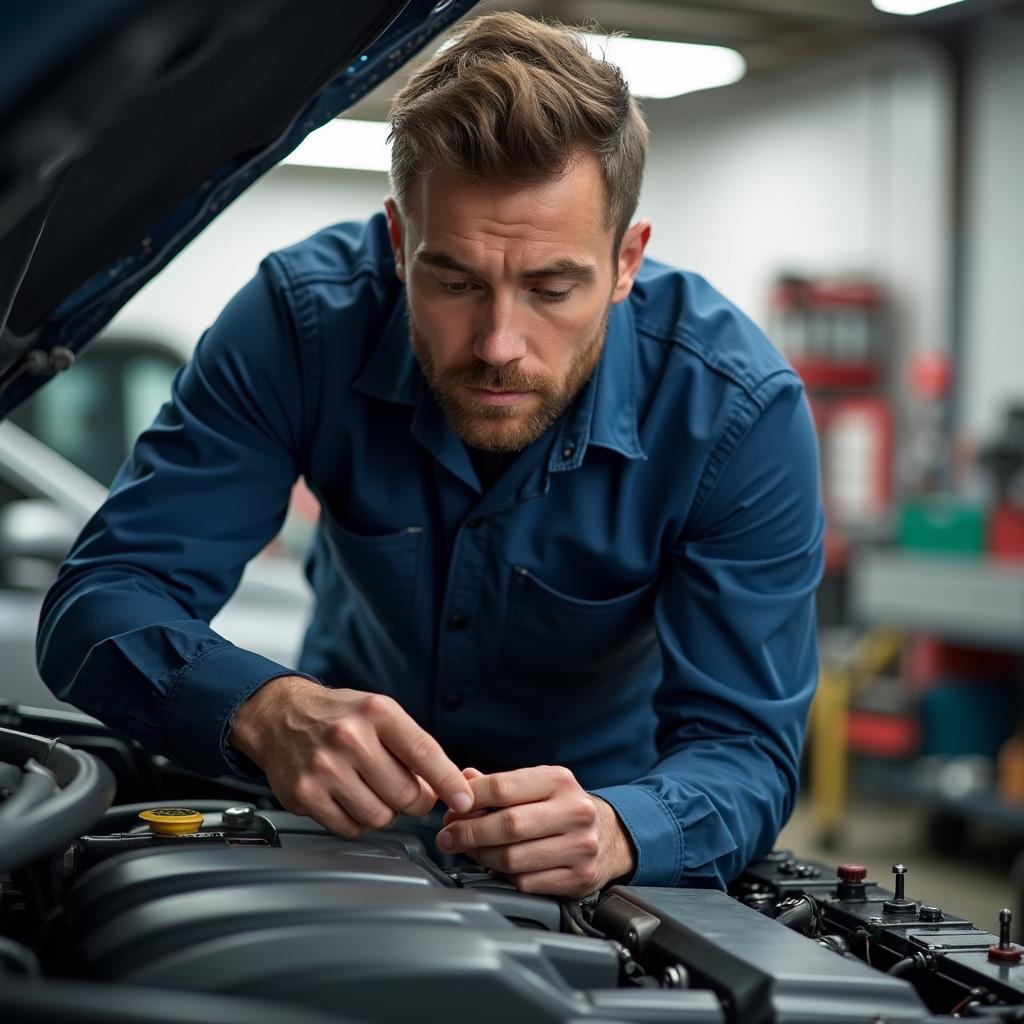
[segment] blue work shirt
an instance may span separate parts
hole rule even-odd
[[[699,277],[646,260],[628,299],[612,307],[600,364],[566,412],[487,489],[481,487],[466,448],[447,423],[410,348],[403,286],[398,282],[382,214],[365,223],[335,226],[268,258],[203,337],[154,424],[141,436],[98,513],[87,525],[44,602],[38,646],[41,673],[54,693],[198,773],[239,772],[238,756],[228,742],[234,712],[262,683],[293,670],[231,645],[207,625],[236,587],[244,565],[279,531],[296,477],[303,476],[323,508],[307,570],[317,603],[297,668],[328,685],[391,693],[457,764],[491,772],[541,764],[561,764],[618,812],[638,851],[634,884],[719,886],[770,845],[790,812],[798,781],[799,752],[817,671],[813,596],[823,559],[816,439],[799,379],[753,323]]]

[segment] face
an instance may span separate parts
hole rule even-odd
[[[635,224],[625,234],[613,260],[613,229],[605,226],[605,197],[599,164],[592,155],[580,155],[562,176],[523,188],[499,189],[436,173],[420,177],[410,196],[404,221],[390,198],[386,209],[398,276],[406,285],[412,345],[426,378],[453,428],[469,445],[491,451],[518,451],[535,441],[568,406],[595,368],[602,349],[609,308],[629,295],[651,229],[648,221]]]

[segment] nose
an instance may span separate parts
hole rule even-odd
[[[525,334],[519,320],[517,304],[513,298],[494,293],[481,309],[474,342],[474,354],[482,361],[493,366],[502,366],[523,358],[527,351]]]

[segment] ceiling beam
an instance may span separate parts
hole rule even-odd
[[[718,42],[755,40],[773,32],[777,20],[768,16],[691,3],[681,4],[660,3],[655,0],[639,0],[626,4],[618,0],[562,0],[557,6],[559,19],[571,23],[579,23],[592,19],[605,29],[649,37],[699,42]],[[537,3],[551,12],[556,5]]]
[[[728,10],[736,10],[750,14],[759,14],[780,17],[798,18],[816,21],[833,21],[857,24],[876,24],[886,21],[885,16],[875,9],[869,0],[724,0],[720,3],[709,0],[705,5]],[[661,0],[668,9],[677,6],[676,0]]]

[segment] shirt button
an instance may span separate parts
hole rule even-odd
[[[442,708],[447,711],[454,711],[459,709],[463,703],[463,697],[460,693],[450,692],[443,695],[442,700]]]
[[[448,617],[447,623],[448,627],[453,630],[463,630],[469,626],[469,619],[464,615],[460,613],[455,613]]]
[[[571,459],[575,451],[575,447],[570,445],[564,448],[562,452],[562,456],[563,460],[567,460]]]
[[[484,517],[475,517],[468,520],[466,524],[467,528],[474,530],[479,528],[484,522]]]

